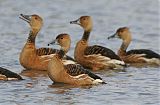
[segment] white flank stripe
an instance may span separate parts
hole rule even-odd
[[[76,64],[76,62],[69,60],[63,60],[63,64],[65,65],[72,64]]]

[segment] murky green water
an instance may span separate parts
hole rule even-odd
[[[57,85],[52,85],[52,81],[47,76],[45,72],[34,72],[24,71],[23,67],[20,66],[18,58],[19,58],[19,54],[28,36],[29,30],[28,24],[18,18],[20,13],[29,14],[38,14],[44,18],[44,25],[37,38],[36,43],[37,47],[47,46],[48,42],[55,38],[57,34],[66,32],[70,34],[72,38],[72,47],[68,54],[73,56],[74,47],[76,42],[81,38],[83,31],[79,26],[69,24],[69,21],[77,19],[80,15],[88,15],[92,16],[94,23],[94,28],[90,40],[90,44],[98,44],[110,48],[116,52],[121,44],[121,40],[107,40],[107,36],[115,32],[117,28],[124,26],[130,27],[133,34],[133,40],[128,49],[139,48],[147,48],[159,52],[159,25],[158,0],[101,0],[97,1],[91,0],[0,0],[0,62],[0,66],[7,68],[17,73],[21,73],[23,75],[24,81],[0,81],[0,105],[99,105],[156,105],[160,104],[160,87],[159,83],[160,79],[160,75],[159,68],[153,67],[132,67],[126,68],[126,71],[107,71],[95,72],[99,75],[109,84],[104,85],[81,87],[75,87],[61,84]]]

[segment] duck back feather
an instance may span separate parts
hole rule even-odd
[[[0,67],[0,74],[5,75],[7,79],[8,78],[17,78],[19,80],[23,80],[21,76],[16,73],[13,72],[4,68]]]
[[[131,50],[126,53],[127,55],[134,54],[146,54],[144,56],[147,58],[151,59],[152,58],[156,58],[160,59],[160,55],[151,50],[145,49],[133,49],[135,50]]]
[[[86,74],[90,76],[90,77],[94,79],[98,79],[102,80],[102,78],[93,73],[88,70],[83,68],[81,65],[77,64],[68,64],[70,65],[66,65],[65,68],[67,71],[67,73],[71,75],[72,76],[77,76],[81,74]]]
[[[84,55],[100,54],[103,56],[108,57],[112,59],[121,60],[119,56],[117,55],[111,50],[105,47],[100,46],[96,45],[92,45],[94,46],[89,46],[86,48],[84,53],[86,54]]]
[[[44,55],[48,55],[58,53],[60,51],[58,49],[46,48],[38,48],[40,49],[36,49],[36,54],[40,56]],[[65,54],[64,59],[69,60],[70,60],[74,61],[75,60],[71,57],[67,55],[66,56]]]

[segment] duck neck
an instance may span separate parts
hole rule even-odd
[[[60,60],[61,59],[64,57],[65,53],[64,49],[61,48],[57,54]]]
[[[70,48],[71,42],[71,40],[68,40],[70,41],[66,41],[62,46],[61,44],[61,50],[62,48],[65,52],[66,54]]]
[[[123,41],[121,45],[120,50],[125,51],[126,51],[129,45],[130,44],[125,41]]]
[[[123,38],[123,41],[121,45],[118,53],[120,55],[124,55],[125,54],[128,47],[131,41],[131,35],[130,34],[128,35],[127,36],[124,40]]]
[[[63,51],[66,53],[67,53],[70,47],[66,46],[68,47],[63,47]]]
[[[29,37],[28,35],[27,43],[30,43],[35,44],[36,35],[37,35],[39,31],[37,30],[30,30]]]
[[[90,33],[90,31],[84,31],[82,38],[82,40],[88,41]]]

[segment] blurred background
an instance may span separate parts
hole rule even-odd
[[[109,48],[116,52],[119,48],[122,40],[115,39],[111,40],[107,40],[108,36],[113,34],[118,28],[126,26],[130,28],[133,40],[128,49],[141,48],[151,49],[158,53],[160,52],[159,41],[160,38],[159,33],[159,0],[97,0],[99,1],[91,0],[0,0],[0,62],[0,66],[11,70],[17,73],[22,73],[23,67],[19,63],[19,55],[27,39],[30,29],[28,24],[20,19],[19,18],[19,14],[26,14],[28,15],[37,14],[43,18],[44,24],[36,40],[36,44],[37,48],[42,47],[47,47],[48,42],[55,38],[59,33],[70,33],[72,40],[72,44],[68,55],[73,56],[75,44],[82,36],[83,30],[80,26],[68,24],[70,21],[78,18],[83,15],[88,15],[92,16],[94,25],[89,40],[90,45],[98,44]],[[127,72],[107,72],[97,73],[102,76],[105,80],[109,82],[108,85],[84,89],[63,87],[57,88],[49,87],[52,83],[47,76],[42,75],[32,78],[25,76],[26,81],[16,82],[0,82],[1,87],[0,105],[12,104],[13,105],[32,105],[36,104],[43,105],[64,104],[68,105],[70,104],[74,105],[89,104],[95,105],[99,104],[116,105],[148,105],[153,104],[158,105],[159,101],[158,89],[159,83],[159,68],[137,68],[131,67],[127,68]],[[28,83],[34,84],[34,86],[30,88],[26,87]],[[57,46],[50,46],[54,48],[60,48]]]

